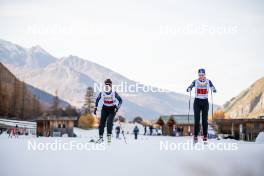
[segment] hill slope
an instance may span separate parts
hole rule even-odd
[[[23,119],[31,119],[37,116],[41,115],[42,110],[47,110],[51,107],[53,100],[53,96],[30,85],[24,83],[19,80],[0,62],[0,116],[16,118]],[[65,107],[70,104],[60,100],[60,106]]]
[[[27,90],[28,90],[34,95],[37,97],[38,97],[39,100],[42,105],[43,110],[49,110],[52,105],[54,98],[54,96],[48,93],[33,86],[28,84],[26,84],[27,86]],[[59,107],[64,108],[65,108],[70,105],[69,103],[63,100],[59,99]]]
[[[229,118],[255,118],[261,115],[264,115],[264,77],[257,81],[247,89],[242,92],[236,97],[233,98],[228,102],[224,105],[224,110]]]

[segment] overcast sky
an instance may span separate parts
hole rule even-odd
[[[186,88],[197,76],[197,69],[201,67],[206,69],[208,78],[212,80],[218,90],[215,100],[217,104],[222,104],[246,88],[256,80],[264,75],[264,1],[247,0],[225,1],[184,0],[180,1],[174,0],[100,0],[96,1],[88,0],[57,1],[53,0],[26,1],[0,0],[0,38],[16,43],[25,47],[30,47],[34,45],[39,45],[56,57],[62,57],[72,54],[90,60],[107,67],[129,78],[139,82],[172,90],[181,93],[185,93]]]

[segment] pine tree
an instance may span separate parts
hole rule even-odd
[[[27,92],[26,95],[27,95],[26,98],[26,108],[25,106],[26,112],[25,110],[26,114],[25,119],[31,118],[32,116],[32,108],[33,110],[32,104],[33,106],[32,99],[32,95]]]
[[[85,95],[85,98],[84,103],[85,101],[83,108],[84,108],[84,112],[90,114],[92,114],[94,107],[95,100],[94,97],[94,89],[92,87],[88,87]]]
[[[0,69],[0,115],[4,115],[1,113],[3,113],[2,104],[3,100],[2,95],[2,69]]]
[[[14,104],[15,117],[19,118],[21,114],[21,107],[20,109],[22,99],[21,90],[21,82],[17,80],[15,82],[15,91],[14,95],[15,93],[14,99],[15,103]]]
[[[36,97],[35,94],[32,98],[32,117],[35,118],[41,114],[41,108],[40,103],[38,97]]]
[[[51,109],[51,114],[57,116],[59,116],[59,111],[60,113],[59,106],[59,102],[58,93],[56,89],[55,95],[53,101],[53,103]]]
[[[42,109],[40,101],[38,97],[36,97],[35,107],[36,109],[36,115],[38,116],[42,114]]]
[[[25,108],[26,94],[26,85],[23,81],[22,83],[21,90],[22,95],[21,106],[21,119],[24,120],[25,116]]]
[[[39,100],[35,97],[32,94],[27,88],[26,84],[23,82],[18,80],[8,69],[4,67],[4,65],[0,63],[0,116],[14,117],[19,119],[24,120],[27,118],[31,118],[36,116],[36,114],[41,113],[41,105]]]

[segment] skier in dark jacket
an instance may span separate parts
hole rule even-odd
[[[208,116],[209,106],[208,97],[209,89],[215,93],[216,93],[216,90],[214,86],[210,80],[205,77],[205,69],[199,69],[198,72],[199,78],[193,81],[191,85],[188,87],[187,92],[191,92],[193,87],[194,89],[195,87],[195,98],[193,107],[194,109],[195,122],[194,129],[194,143],[197,143],[198,141],[198,136],[200,129],[200,114],[202,111],[202,117],[203,137],[203,141],[207,142],[208,128]]]
[[[137,124],[134,128],[133,132],[135,137],[135,140],[137,140],[137,138],[139,131],[139,127],[138,129]]]
[[[103,140],[104,129],[105,127],[106,121],[107,123],[107,136],[108,142],[111,142],[111,137],[112,133],[113,123],[114,118],[122,103],[122,100],[120,96],[113,90],[112,89],[112,82],[110,79],[106,79],[104,83],[105,83],[105,90],[102,92],[100,92],[96,100],[95,105],[94,114],[96,114],[97,109],[99,101],[102,99],[103,103],[102,109],[101,112],[101,117],[99,125],[99,138],[98,142],[102,142]],[[116,103],[116,100],[118,100],[118,103]]]

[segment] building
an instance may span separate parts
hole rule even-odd
[[[264,119],[264,115],[262,115],[257,118],[259,119]]]
[[[60,117],[52,116],[49,116],[45,117],[41,117],[36,120],[37,122],[37,135],[40,136],[49,136],[58,137],[66,134],[66,135],[70,137],[74,137],[74,133],[73,129],[74,127],[74,123],[77,119],[77,117]]]
[[[156,122],[155,124],[159,126],[160,126],[163,135],[173,136],[177,135],[186,136],[192,135],[193,130],[194,126],[194,115],[190,115],[188,119],[188,115],[166,115],[164,116],[160,116],[160,117]]]
[[[213,121],[213,125],[218,134],[218,135],[222,135],[223,138],[228,137],[233,138],[239,140],[254,141],[258,135],[261,131],[264,131],[264,119],[260,118],[256,119],[217,119]]]

